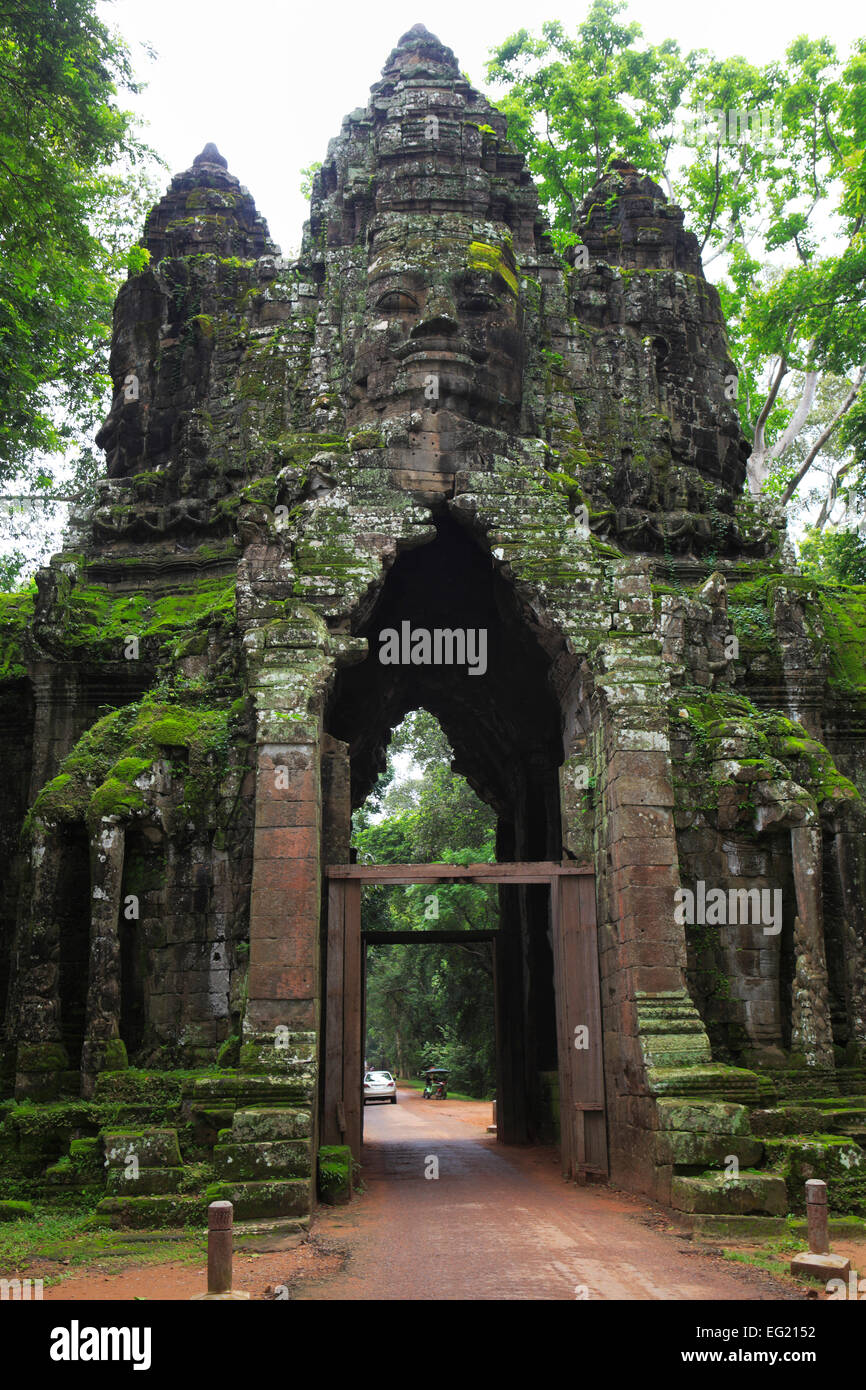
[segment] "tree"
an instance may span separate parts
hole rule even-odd
[[[137,91],[126,46],[96,18],[96,0],[0,0],[0,473],[0,484],[19,479],[40,484],[51,471],[43,456],[57,453],[92,432],[104,402],[113,299],[151,191],[147,177],[153,154],[136,136],[133,117],[115,103],[118,90]]]
[[[854,530],[829,527],[823,531],[816,528],[808,528],[800,544],[800,560],[804,573],[824,582],[844,584],[866,584],[866,540]]]
[[[507,116],[509,136],[523,151],[539,183],[540,197],[549,214],[556,244],[561,249],[576,242],[577,213],[581,200],[603,173],[611,154],[619,154],[649,173],[664,177],[673,135],[672,119],[693,71],[694,56],[683,57],[673,39],[657,47],[637,46],[641,32],[639,24],[620,25],[615,17],[626,7],[617,0],[593,0],[585,21],[578,26],[576,39],[570,39],[559,21],[543,24],[541,39],[533,39],[524,28],[496,48],[487,69],[490,82],[507,85],[505,96],[496,98],[499,109]]]
[[[770,488],[787,504],[833,440],[849,446],[863,426],[844,428],[860,412],[866,363],[866,158],[866,40],[859,40],[845,62],[828,39],[796,38],[781,60],[759,67],[738,56],[722,61],[703,51],[682,55],[673,39],[655,47],[640,43],[640,26],[616,20],[626,6],[618,0],[594,0],[575,40],[567,38],[560,24],[544,24],[540,41],[522,30],[494,49],[487,75],[509,89],[498,103],[509,117],[509,135],[527,156],[561,246],[575,240],[578,204],[612,156],[624,157],[663,182],[685,210],[687,226],[698,235],[706,268],[715,264],[733,352],[740,369],[739,407],[744,430],[754,443],[747,473],[752,492]],[[830,376],[844,385],[835,414],[815,431],[815,406],[821,383]]]

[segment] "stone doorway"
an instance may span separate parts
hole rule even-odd
[[[567,1177],[606,1176],[608,1171],[595,904],[595,880],[591,868],[573,863],[531,862],[459,866],[440,864],[390,865],[335,864],[328,867],[325,1007],[320,1130],[324,1144],[345,1143],[359,1157],[363,1139],[364,935],[361,922],[361,894],[363,885],[462,882],[498,885],[501,894],[532,888],[546,890],[554,968],[555,1019],[562,1168]],[[533,1138],[524,1126],[527,1109],[525,1056],[520,1056],[519,1040],[524,1020],[515,1016],[520,1004],[519,940],[506,930],[495,933],[494,967],[499,1139],[515,1144]],[[391,935],[420,943],[432,937],[468,938],[472,933],[417,932]]]

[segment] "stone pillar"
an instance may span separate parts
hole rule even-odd
[[[121,1070],[127,1066],[126,1048],[119,1036],[120,1008],[121,1002],[119,924],[121,910],[125,836],[124,829],[115,817],[102,819],[91,838],[90,853],[91,883],[91,910],[90,955],[85,1037],[81,1061],[82,1095],[92,1097],[97,1074],[104,1070]]]
[[[855,1056],[866,1059],[866,846],[861,813],[847,807],[839,815],[833,841],[832,871],[836,879],[837,889],[843,910],[836,926],[841,942],[845,994],[849,1033],[849,1044]]]
[[[314,1065],[319,1018],[320,941],[321,735],[320,695],[331,666],[327,653],[327,627],[314,611],[297,604],[291,621],[272,617],[275,602],[291,578],[291,561],[276,547],[251,547],[244,562],[251,583],[239,582],[239,610],[249,624],[243,639],[249,666],[249,686],[256,703],[257,752],[253,865],[250,904],[250,958],[247,1005],[242,1032],[241,1065],[250,1069],[294,1070],[300,1062],[308,1078]]]
[[[661,643],[654,637],[649,574],[640,561],[627,561],[615,581],[617,631],[598,649],[595,700],[598,704],[603,796],[596,862],[599,888],[600,962],[611,1178],[667,1202],[670,1170],[665,1174],[655,1166],[654,1137],[657,1121],[650,1074],[652,1068],[708,1062],[710,1045],[685,986],[686,951],[685,928],[674,920],[675,894],[679,881],[667,708],[669,689],[660,657]]]
[[[38,829],[33,834],[30,845],[30,890],[22,894],[15,958],[16,962],[10,995],[10,1030],[17,1043],[16,1058],[15,1095],[17,1099],[51,1100],[59,1093],[62,1073],[70,1068],[70,1060],[63,1042],[60,1000],[59,928],[55,911],[63,863],[57,833]]]
[[[797,907],[794,938],[795,970],[792,991],[792,1027],[791,1050],[804,1056],[808,1066],[834,1067],[834,1059],[823,921],[822,888],[822,849],[820,826],[811,824],[791,828],[792,857]]]
[[[258,750],[254,855],[250,913],[250,962],[248,1001],[244,1029],[245,1040],[280,1027],[303,1032],[313,1032],[318,1026],[320,879],[319,850],[320,812],[318,744],[261,744]]]

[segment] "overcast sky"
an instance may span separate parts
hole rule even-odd
[[[132,48],[139,76],[149,84],[140,98],[130,100],[149,123],[148,139],[175,172],[186,168],[208,140],[216,143],[267,219],[273,237],[285,251],[298,248],[307,206],[299,193],[300,169],[324,156],[329,139],[338,134],[344,114],[366,103],[368,92],[400,35],[420,21],[455,52],[461,67],[482,90],[489,49],[523,26],[537,34],[543,20],[558,18],[572,33],[587,11],[588,0],[573,4],[553,0],[537,8],[528,0],[498,0],[495,5],[470,4],[465,0],[355,0],[297,4],[264,0],[115,0],[100,5],[105,21],[118,27]],[[861,7],[850,0],[786,0],[780,7],[747,0],[720,0],[714,4],[692,0],[632,0],[624,17],[639,22],[649,42],[675,37],[683,49],[704,47],[723,57],[741,53],[755,63],[781,56],[788,42],[799,34],[831,37],[843,53],[866,26]],[[158,52],[153,62],[137,46],[146,41]]]

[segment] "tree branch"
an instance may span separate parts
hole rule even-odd
[[[810,371],[805,374],[804,387],[792,417],[784,432],[768,451],[767,458],[772,461],[780,457],[796,438],[805,424],[812,407],[821,375],[820,371]]]
[[[812,465],[815,459],[836,429],[844,416],[854,403],[866,374],[866,366],[859,370],[857,377],[841,407],[810,449],[801,467],[785,488],[780,499],[782,505],[787,505],[799,485]],[[843,470],[840,470],[836,477],[837,482]]]

